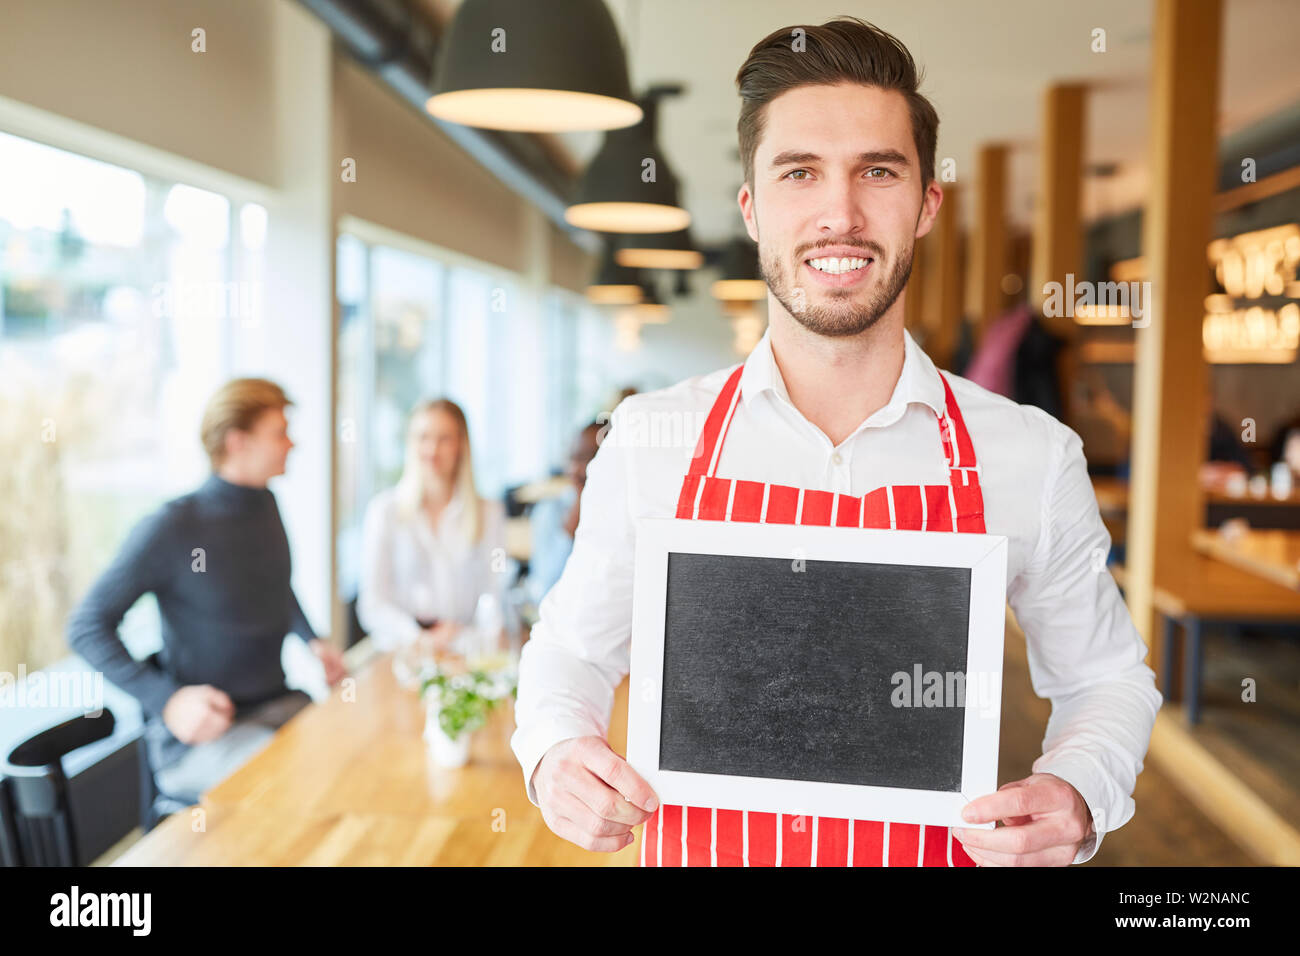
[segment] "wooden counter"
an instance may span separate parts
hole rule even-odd
[[[1215,530],[1199,530],[1192,533],[1193,546],[1202,553],[1292,590],[1300,590],[1300,531],[1272,530],[1248,530],[1228,537]]]

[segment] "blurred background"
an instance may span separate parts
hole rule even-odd
[[[909,330],[940,366],[1057,416],[1081,435],[1114,548],[1097,560],[1120,580],[1166,696],[1132,824],[1108,837],[1095,863],[1300,863],[1300,365],[1300,62],[1300,5],[1284,0],[913,3],[864,14],[830,2],[607,0],[627,90],[641,120],[609,133],[566,108],[523,118],[484,100],[457,121],[430,99],[447,64],[457,0],[7,0],[0,14],[0,459],[0,673],[77,672],[63,638],[64,620],[139,518],[202,480],[209,467],[196,433],[204,401],[228,377],[260,374],[280,383],[294,400],[290,468],[273,485],[292,542],[295,589],[313,626],[345,649],[365,639],[355,611],[365,505],[401,474],[406,415],[419,399],[446,394],[467,412],[480,493],[506,503],[514,600],[526,623],[543,592],[530,577],[532,508],[567,488],[570,451],[580,428],[609,414],[619,398],[743,360],[766,327],[766,297],[737,207],[736,70],[755,41],[781,26],[851,13],[871,18],[910,47],[940,118],[937,176],[946,193],[936,230],[919,242],[906,300]],[[1004,777],[1017,779],[1037,753],[1050,704],[1033,697],[1011,620],[1003,750]],[[627,139],[658,162],[660,233],[596,205],[630,200],[603,164]],[[122,635],[137,657],[158,649],[157,607],[146,597],[127,615]],[[53,715],[32,706],[0,708],[0,739],[17,740]],[[285,645],[290,678],[312,689],[314,662]],[[587,20],[555,3],[555,30],[595,30]],[[135,703],[105,690],[125,727]],[[564,65],[539,62],[537,87]]]

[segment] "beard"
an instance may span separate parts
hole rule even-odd
[[[810,331],[829,337],[848,337],[857,335],[872,327],[894,304],[909,280],[913,261],[914,243],[910,243],[891,263],[881,285],[869,293],[865,302],[856,302],[854,298],[862,294],[862,289],[831,289],[821,290],[829,301],[817,304],[810,303],[810,290],[793,284],[781,268],[777,257],[767,255],[760,246],[760,268],[762,276],[774,296],[793,318]],[[871,268],[883,267],[883,250],[873,243],[868,249],[874,259]],[[802,258],[795,268],[802,268]]]

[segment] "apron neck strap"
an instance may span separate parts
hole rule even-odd
[[[715,475],[727,431],[741,397],[740,380],[744,367],[742,363],[729,376],[712,406],[696,444],[688,472],[692,476]],[[975,469],[977,465],[973,446],[960,409],[945,375],[940,370],[939,375],[945,391],[945,413],[938,419],[945,458],[950,469]]]

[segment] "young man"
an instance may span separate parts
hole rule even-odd
[[[555,833],[591,850],[616,851],[633,841],[632,827],[644,822],[644,865],[1063,865],[1090,859],[1104,835],[1133,816],[1133,789],[1161,700],[1145,651],[1110,575],[1094,559],[1109,549],[1076,434],[1042,411],[1010,402],[956,376],[940,373],[903,329],[904,297],[915,241],[930,231],[943,196],[933,177],[937,116],[918,91],[914,61],[899,40],[858,19],[840,18],[823,25],[779,30],[757,44],[737,76],[743,104],[738,128],[745,180],[737,198],[769,288],[769,330],[744,364],[625,401],[589,471],[573,553],[522,654],[514,746],[531,798]],[[971,823],[1003,821],[1001,829],[954,829],[870,820],[837,820],[660,805],[650,788],[604,741],[614,690],[628,670],[635,518],[675,517],[994,533],[1009,537],[1008,599],[1026,635],[1033,688],[1054,702],[1043,750],[1029,776],[973,800],[963,815]],[[695,422],[708,415],[696,448],[640,447],[632,424],[664,416]]]
[[[346,673],[340,652],[314,634],[292,590],[289,543],[268,480],[283,473],[291,447],[284,408],[291,403],[277,384],[261,379],[238,379],[225,384],[208,402],[199,432],[214,471],[197,490],[168,502],[137,525],[110,567],[103,573],[68,620],[69,647],[140,701],[146,714],[150,762],[162,793],[191,802],[246,761],[281,725],[311,700],[305,693],[287,690],[281,662],[283,639],[290,630],[299,635],[323,663],[327,681],[334,686]],[[155,594],[161,615],[163,646],[157,663],[133,660],[116,632],[125,612],[147,591]]]

